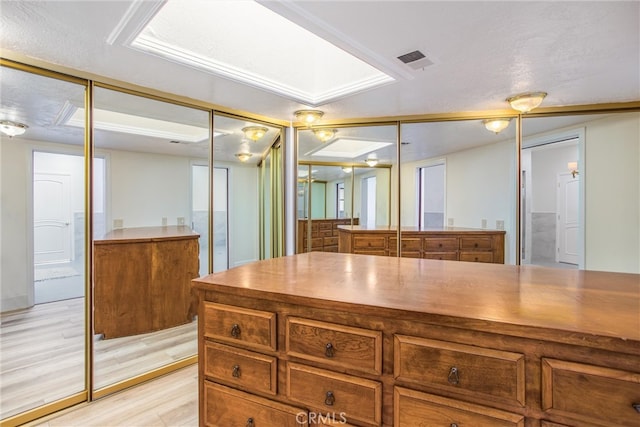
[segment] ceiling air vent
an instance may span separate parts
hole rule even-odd
[[[422,69],[430,65],[433,65],[433,62],[426,57],[423,53],[418,50],[411,52],[398,56],[398,59],[412,68],[417,70]]]

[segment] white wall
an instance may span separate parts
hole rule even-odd
[[[640,273],[640,113],[630,113],[587,123],[585,155],[586,161],[584,178],[586,187],[585,238],[586,245],[585,256],[585,269]]]
[[[33,260],[32,247],[25,238],[30,217],[27,211],[29,206],[30,180],[26,168],[30,163],[30,152],[28,148],[28,142],[23,139],[12,139],[5,137],[0,137],[0,219],[0,226],[2,230],[0,248],[0,310],[5,311],[31,306],[34,300],[33,287],[26,284],[33,283],[33,268],[28,266]]]
[[[214,166],[229,167],[229,264],[230,268],[260,259],[259,257],[259,168],[254,165],[225,164],[216,162]]]
[[[532,149],[531,157],[532,185],[532,201],[531,212],[538,212],[555,213],[557,209],[557,182],[558,174],[563,173],[568,173],[567,162],[578,162],[578,149],[577,144],[567,146],[560,146],[551,148],[550,146],[541,147],[541,149]]]

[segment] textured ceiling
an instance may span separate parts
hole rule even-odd
[[[640,3],[631,1],[573,2],[542,2],[334,1],[268,2],[263,4],[375,66],[394,72],[396,82],[321,106],[327,120],[450,112],[504,109],[506,96],[525,91],[542,90],[549,93],[544,106],[555,106],[639,100],[640,93]],[[43,1],[33,2],[3,1],[0,10],[2,17],[1,47],[6,55],[14,53],[83,71],[281,120],[290,120],[292,112],[303,105],[277,95],[134,50],[117,41],[109,44],[110,37],[127,14],[136,13],[145,2],[115,1]],[[416,70],[401,63],[395,57],[417,49],[423,51],[435,65]],[[292,45],[291,55],[306,47]],[[177,22],[177,26],[191,23]]]

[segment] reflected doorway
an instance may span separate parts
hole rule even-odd
[[[33,228],[34,250],[33,262],[34,278],[34,304],[41,304],[77,298],[84,298],[84,231],[85,227],[84,210],[84,159],[82,155],[33,151]],[[101,198],[104,194],[104,159],[96,157],[94,165],[96,169],[94,184],[96,198],[95,215],[104,218],[104,202]]]

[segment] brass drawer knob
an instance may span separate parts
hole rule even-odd
[[[248,418],[246,423],[246,427],[255,427],[255,426],[253,418]]]
[[[329,406],[333,406],[335,402],[335,397],[332,391],[327,391],[326,394],[325,401],[325,405]]]
[[[450,384],[457,385],[459,382],[459,372],[457,368],[455,367],[451,367],[448,377],[448,381]]]
[[[232,376],[235,378],[240,378],[241,374],[240,366],[238,365],[234,365],[233,368],[232,372]]]
[[[334,357],[335,353],[335,348],[331,342],[330,342],[326,344],[325,349],[325,355],[327,358],[331,358]]]
[[[238,324],[234,324],[231,329],[231,336],[235,338],[239,338],[241,334],[241,330],[239,325]]]

